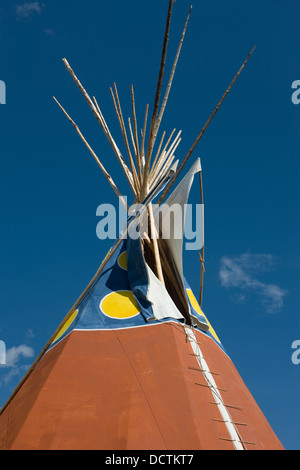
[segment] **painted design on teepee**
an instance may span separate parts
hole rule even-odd
[[[100,304],[100,308],[103,313],[108,317],[117,319],[121,320],[131,318],[139,314],[140,313],[140,309],[136,300],[132,292],[127,290],[113,292],[104,297]]]
[[[79,311],[77,308],[71,315],[68,319],[64,324],[53,340],[52,344],[58,341],[71,326],[75,320],[79,312]]]
[[[188,297],[189,300],[192,306],[200,315],[204,316],[209,326],[209,331],[217,342],[221,344],[221,342],[212,326],[211,325],[207,318],[200,307],[191,289],[186,289],[186,290]]]
[[[118,258],[118,265],[123,269],[127,271],[127,251],[122,252]]]

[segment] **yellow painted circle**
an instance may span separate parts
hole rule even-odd
[[[135,316],[140,313],[140,309],[136,300],[132,292],[127,290],[123,290],[110,293],[101,301],[100,307],[103,313],[107,316],[111,318],[118,319],[122,319],[120,320],[131,318]]]
[[[127,252],[125,251],[119,256],[118,261],[119,266],[125,270],[127,270]]]

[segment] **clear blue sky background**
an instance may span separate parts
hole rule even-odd
[[[166,132],[181,128],[183,139],[176,156],[184,155],[250,50],[256,45],[255,53],[201,141],[193,158],[200,156],[202,160],[205,196],[205,263],[204,310],[247,385],[285,447],[289,449],[300,449],[299,427],[300,409],[300,366],[292,363],[292,341],[300,339],[299,306],[299,167],[300,107],[291,103],[292,81],[300,79],[299,46],[300,5],[298,0],[195,0],[189,26],[162,127]],[[158,72],[168,1],[112,0],[46,0],[31,2],[0,0],[0,40],[1,48],[0,77],[7,85],[7,104],[0,106],[1,219],[0,308],[0,338],[7,344],[8,364],[0,369],[0,405],[5,401],[91,278],[111,244],[96,238],[96,208],[100,203],[116,201],[114,194],[83,144],[52,99],[54,94],[66,107],[117,182],[124,195],[129,191],[116,159],[95,119],[66,70],[61,59],[66,56],[89,92],[97,97],[115,138],[123,150],[119,128],[114,113],[109,88],[116,80],[125,117],[130,114],[130,84],[135,86],[138,119],[141,127],[146,103],[152,106]],[[190,3],[185,0],[177,0],[174,9],[167,67],[169,71]],[[185,275],[198,297],[200,268],[197,252],[189,252],[184,255]],[[199,202],[199,190],[196,184],[192,192],[192,202]]]

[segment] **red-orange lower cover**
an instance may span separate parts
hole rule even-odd
[[[92,331],[74,331],[53,348],[46,353],[0,417],[0,449],[50,449],[159,450],[234,449],[229,434],[208,387],[196,385],[205,381],[182,326],[174,322],[156,325],[118,330]],[[238,429],[247,449],[284,449],[229,358],[208,336],[195,332],[202,352],[221,392],[225,404],[229,406],[231,416]]]

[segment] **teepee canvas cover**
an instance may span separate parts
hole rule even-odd
[[[0,449],[232,449],[236,448],[261,449],[280,449],[281,445],[223,348],[212,326],[205,332],[199,328],[188,326],[171,318],[148,321],[132,293],[128,277],[126,257],[126,242],[115,253],[109,264],[68,320],[25,382],[0,416]],[[186,283],[186,290],[190,305],[202,319],[203,314],[192,292]]]
[[[0,418],[0,449],[95,449],[116,450],[237,449],[283,449],[281,444],[227,354],[218,336],[200,307],[183,273],[182,258],[182,239],[172,236],[164,238],[158,225],[159,211],[166,196],[165,205],[176,203],[181,208],[188,201],[189,191],[195,177],[202,172],[200,160],[196,161],[173,191],[172,187],[212,118],[244,66],[245,62],[179,167],[174,162],[174,153],[180,140],[178,134],[174,141],[163,148],[162,142],[151,166],[151,156],[159,126],[167,99],[187,24],[186,22],[163,103],[159,112],[159,101],[173,1],[170,0],[161,65],[147,148],[145,150],[146,118],[142,135],[142,143],[138,145],[133,89],[132,96],[134,128],[131,134],[136,167],[131,154],[116,88],[111,92],[128,152],[130,169],[126,164],[109,130],[96,100],[89,97],[67,62],[65,64],[84,95],[118,157],[137,202],[143,203],[144,210],[130,215],[127,226],[102,263],[96,274],[1,411]],[[86,142],[77,125],[60,105],[104,173],[116,193],[120,196],[117,187],[90,146]],[[150,236],[130,238],[130,231],[142,226],[143,220],[150,229]]]

